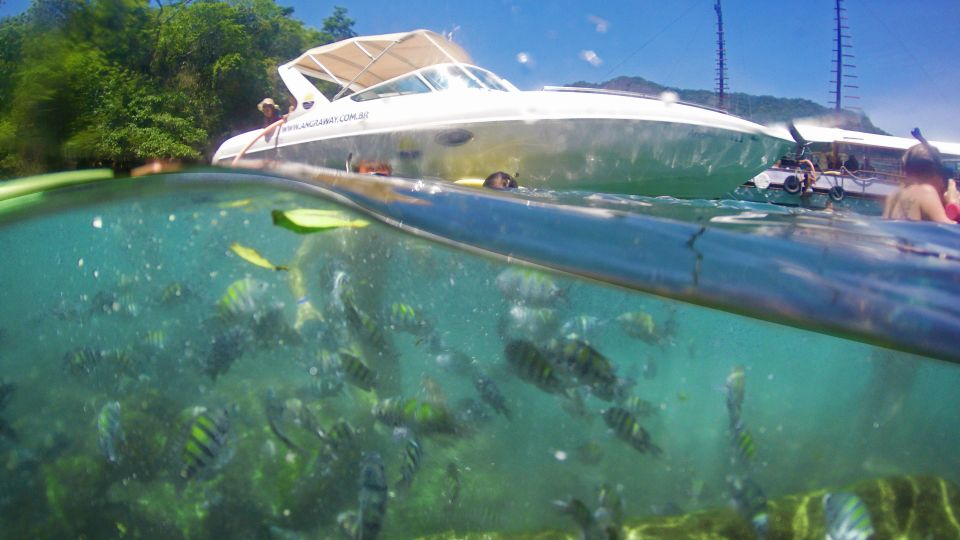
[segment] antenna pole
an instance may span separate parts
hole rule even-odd
[[[717,65],[716,80],[717,84],[716,91],[718,108],[726,110],[726,88],[727,76],[722,13],[720,0],[716,0],[714,7],[717,15]]]
[[[846,51],[853,46],[843,41],[852,37],[843,32],[850,29],[846,24],[848,18],[844,15],[846,11],[842,6],[842,0],[835,0],[835,19],[836,23],[835,50],[836,55],[834,61],[835,69],[831,72],[835,74],[836,79],[832,82],[835,86],[831,93],[834,99],[830,103],[834,104],[836,112],[843,110],[842,101],[844,97],[851,99],[859,99],[859,96],[844,96],[844,88],[858,88],[858,85],[846,84],[846,79],[856,79],[855,75],[844,73],[844,68],[856,68],[853,64],[845,63],[854,57]]]

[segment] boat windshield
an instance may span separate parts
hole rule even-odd
[[[446,64],[428,68],[375,86],[351,96],[354,101],[365,101],[396,96],[466,88],[487,89],[506,92],[510,91],[495,75],[483,69],[465,65],[461,68],[455,65]],[[469,71],[476,79],[469,76],[462,70]]]
[[[429,92],[432,90],[415,73],[376,86],[364,91],[350,97],[355,101],[366,101],[388,97]]]
[[[423,76],[435,89],[440,90],[471,88],[482,88],[486,86],[489,90],[510,91],[487,71],[471,66],[462,66],[484,85],[482,86],[458,67],[453,65],[440,65],[422,71]]]

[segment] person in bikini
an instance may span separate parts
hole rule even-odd
[[[931,221],[941,223],[956,223],[948,217],[947,206],[960,204],[960,196],[952,179],[946,182],[940,152],[928,143],[920,143],[907,150],[902,159],[904,178],[899,189],[887,197],[883,214],[883,219],[918,221]],[[946,190],[941,196],[941,191],[945,186]]]

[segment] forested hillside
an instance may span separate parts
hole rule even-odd
[[[885,134],[885,132],[873,125],[869,117],[861,113],[845,110],[838,114],[828,108],[806,99],[794,98],[781,98],[770,96],[760,96],[742,93],[729,93],[726,97],[726,111],[761,124],[768,124],[802,118],[817,118],[830,116],[831,126],[871,133]],[[583,82],[575,82],[572,86],[591,87],[634,92],[651,95],[658,95],[665,91],[675,92],[682,101],[716,107],[718,102],[714,91],[671,88],[639,77],[618,77],[599,84]]]
[[[283,106],[287,99],[275,67],[310,47],[355,35],[344,8],[335,8],[320,30],[309,28],[293,17],[293,9],[278,6],[273,0],[148,2],[136,0],[36,0],[24,14],[0,20],[0,177],[83,166],[103,165],[120,169],[134,166],[154,157],[200,160],[227,136],[256,127],[258,120],[255,106],[264,96],[273,96]]]

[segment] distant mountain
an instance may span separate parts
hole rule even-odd
[[[861,113],[845,110],[838,114],[833,110],[806,99],[794,98],[781,98],[770,96],[759,96],[742,93],[731,93],[726,96],[728,112],[761,124],[769,124],[791,120],[816,118],[821,124],[844,129],[886,135],[886,132],[873,125],[869,117]],[[657,96],[666,91],[675,92],[681,101],[715,107],[717,103],[715,92],[706,90],[695,90],[667,87],[640,77],[630,77],[622,76],[598,84],[579,81],[570,86],[607,89],[632,92]]]

